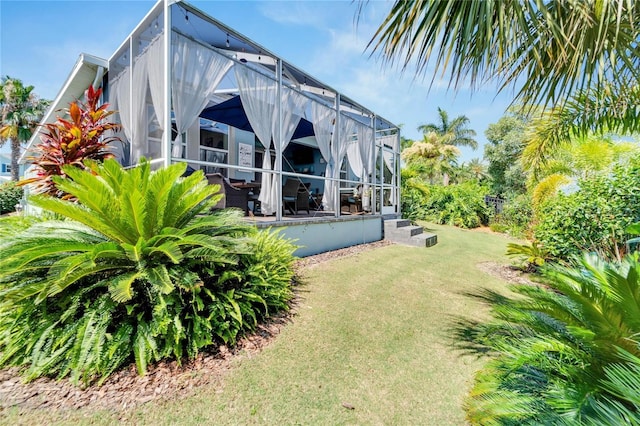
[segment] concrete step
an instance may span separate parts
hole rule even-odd
[[[396,243],[401,244],[419,247],[431,247],[437,243],[437,235],[432,233],[424,233],[424,229],[419,226],[411,225],[411,221],[404,219],[384,220],[384,231],[385,239]]]
[[[422,234],[411,236],[413,237],[409,238],[407,244],[414,246],[421,247],[429,247],[433,246],[437,244],[437,235],[432,233],[422,233]]]
[[[393,229],[405,227],[411,225],[411,221],[404,219],[395,219],[391,220],[385,220],[384,223],[385,231],[388,229]]]
[[[398,228],[387,230],[385,230],[385,238],[388,234],[390,237],[407,238],[421,234],[423,232],[423,228],[419,226],[415,226],[411,225],[412,226],[405,226]]]

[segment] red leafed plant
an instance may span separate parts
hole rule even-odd
[[[120,139],[114,136],[104,136],[105,132],[111,130],[117,131],[120,125],[106,120],[116,111],[107,111],[109,104],[98,105],[102,90],[90,86],[85,92],[86,103],[77,101],[71,102],[68,109],[64,110],[70,119],[58,117],[56,122],[43,125],[46,129],[41,136],[41,142],[33,148],[29,159],[36,167],[36,176],[19,182],[22,185],[31,184],[35,193],[46,194],[61,198],[69,198],[68,194],[58,189],[52,179],[53,176],[67,177],[62,168],[67,165],[72,165],[85,170],[84,160],[89,160],[103,161],[114,156],[109,150],[109,144]]]

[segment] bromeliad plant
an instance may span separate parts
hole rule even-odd
[[[518,285],[514,290],[522,296],[516,299],[502,298],[494,308],[495,321],[478,327],[475,333],[476,340],[496,355],[477,375],[476,382],[466,403],[468,418],[472,424],[492,425],[587,424],[591,425],[640,424],[640,265],[636,257],[627,257],[620,263],[609,263],[590,255],[571,267],[552,266],[546,270],[548,288]]]
[[[90,85],[85,94],[86,103],[73,101],[65,112],[69,120],[58,117],[57,122],[43,125],[46,129],[41,136],[41,142],[32,149],[30,160],[36,167],[36,176],[22,181],[21,185],[30,184],[35,193],[41,193],[59,197],[68,196],[56,186],[52,176],[66,176],[64,168],[70,165],[81,169],[85,169],[84,160],[91,160],[102,161],[114,156],[109,150],[109,144],[120,139],[114,136],[106,137],[105,133],[118,130],[119,125],[108,120],[116,111],[108,111],[109,103],[99,104],[102,89],[95,89]]]
[[[58,188],[74,197],[77,202],[42,196],[33,197],[33,204],[66,219],[15,225],[15,230],[0,241],[0,365],[26,366],[26,379],[53,375],[87,383],[99,378],[103,380],[113,371],[134,360],[140,373],[144,374],[149,363],[165,358],[192,358],[202,349],[217,341],[233,344],[242,331],[253,328],[259,320],[286,307],[291,295],[293,245],[272,233],[259,233],[255,228],[241,222],[238,212],[229,209],[210,214],[209,210],[219,199],[217,186],[208,185],[201,172],[182,178],[186,165],[178,164],[152,172],[148,162],[130,170],[123,170],[114,159],[103,163],[87,162],[87,170],[67,165],[62,169],[70,179],[54,176],[53,181]]]

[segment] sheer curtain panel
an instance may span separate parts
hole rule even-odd
[[[177,33],[173,33],[172,46],[173,51],[172,72],[172,101],[178,136],[176,146],[182,142],[182,135],[196,121],[220,82],[233,64],[230,59],[208,48]]]
[[[276,189],[273,184],[274,175],[268,172],[272,170],[271,163],[271,145],[272,131],[274,124],[277,89],[275,81],[244,66],[235,66],[235,74],[244,110],[255,134],[265,148],[263,159],[263,169],[261,189],[259,197],[261,204],[261,212],[266,215],[273,214],[277,208]]]

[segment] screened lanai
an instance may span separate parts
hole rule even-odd
[[[217,176],[247,194],[247,214],[279,220],[289,216],[328,216],[399,214],[399,130],[396,126],[185,2],[159,1],[110,59],[105,84],[107,96],[122,125],[121,144],[116,155],[124,166],[134,166],[143,156],[159,166],[177,162],[187,162],[189,171],[202,169],[208,177]]]

